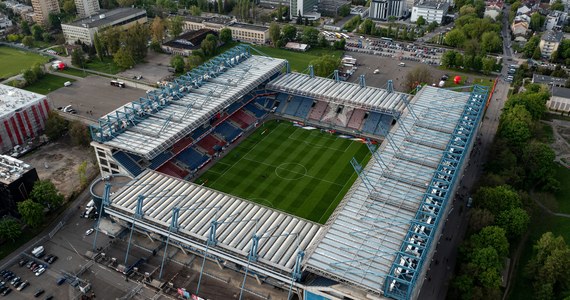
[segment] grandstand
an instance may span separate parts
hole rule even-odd
[[[220,264],[233,263],[242,272],[255,275],[259,281],[303,294],[301,299],[376,299],[382,297],[397,299],[417,299],[425,273],[446,216],[479,127],[488,91],[485,87],[476,86],[468,93],[425,86],[413,95],[357,84],[303,74],[282,72],[287,69],[287,61],[252,54],[249,46],[238,46],[147,96],[124,106],[100,119],[98,125],[90,128],[102,176],[120,173],[134,178],[130,183],[103,200],[108,214],[125,227],[160,235],[167,244],[174,244],[196,254],[217,260]],[[327,222],[322,225],[190,182],[196,172],[264,119],[271,111],[278,117],[310,124],[323,129],[333,128],[360,140],[375,139],[367,143],[373,158],[364,166],[353,160],[352,165],[359,176]]]

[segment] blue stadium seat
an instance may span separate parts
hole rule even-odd
[[[370,134],[374,134],[375,131],[382,116],[382,114],[374,112],[370,112],[367,119],[366,119],[364,124],[362,128],[362,131]]]
[[[286,101],[288,99],[289,95],[281,93],[278,93],[276,97],[276,99],[282,102]]]
[[[294,116],[297,110],[303,101],[303,98],[297,96],[293,96],[287,107],[283,113],[285,114]]]
[[[382,114],[377,126],[374,132],[375,135],[384,136],[386,136],[389,131],[393,117],[390,115]]]
[[[307,117],[312,106],[313,102],[313,100],[308,98],[302,97],[298,97],[302,99],[302,101],[299,107],[295,113],[294,115],[303,119]]]
[[[227,122],[226,122],[219,124],[214,131],[224,137],[224,139],[228,142],[233,142],[242,132],[240,129],[236,128]]]
[[[201,166],[204,163],[208,161],[209,157],[208,155],[203,154],[191,147],[190,147],[181,152],[176,158],[179,161],[187,165],[190,170],[194,170]]]
[[[260,118],[264,116],[267,112],[259,108],[256,104],[252,103],[250,103],[244,107],[251,112],[258,118]]]
[[[233,103],[227,108],[227,110],[228,114],[232,114],[240,108],[243,104],[243,102],[241,101],[237,101]]]
[[[138,176],[143,170],[139,164],[129,155],[126,153],[121,151],[117,151],[112,155],[115,160],[116,161],[122,166],[126,169],[134,176]]]
[[[172,153],[167,151],[162,153],[157,156],[152,160],[151,161],[149,168],[154,170],[155,169],[157,168],[172,157],[173,154]]]
[[[209,126],[204,128],[205,127],[201,126],[199,127],[193,131],[192,136],[191,136],[193,140],[197,140],[200,136],[210,129]]]

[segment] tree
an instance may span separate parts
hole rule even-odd
[[[83,187],[87,186],[88,182],[87,173],[87,161],[83,161],[78,167],[78,175],[81,187]]]
[[[524,209],[517,207],[502,212],[497,215],[497,225],[505,229],[506,233],[509,238],[515,238],[521,236],[527,229],[530,219],[529,215]]]
[[[434,31],[438,26],[439,24],[435,21],[434,21],[430,23],[427,28],[427,31],[430,32]]]
[[[561,0],[556,0],[550,7],[551,10],[564,11],[565,8],[564,5]]]
[[[515,208],[521,207],[521,201],[519,196],[511,187],[507,185],[492,187],[482,187],[478,189],[474,196],[475,205],[480,208],[486,209],[495,214],[499,214],[501,212]]]
[[[532,57],[533,59],[538,60],[541,58],[541,51],[539,47],[538,47],[534,49]]]
[[[340,17],[345,17],[349,15],[351,10],[350,5],[344,5],[339,8],[338,13]]]
[[[22,44],[25,46],[29,47],[33,47],[34,43],[34,38],[31,36],[25,36],[22,40]]]
[[[466,37],[462,30],[455,28],[446,34],[444,40],[446,44],[452,47],[461,47],[466,40]]]
[[[313,27],[305,27],[302,34],[302,39],[303,43],[305,43],[311,46],[317,46],[318,44],[318,39],[319,33],[318,29],[317,29]]]
[[[71,57],[71,61],[74,66],[83,68],[84,66],[85,58],[84,60],[84,55],[83,51],[79,48],[73,50]]]
[[[44,77],[45,73],[44,75],[43,65],[40,63],[36,63],[30,68],[32,72],[33,72],[35,76],[38,80]]]
[[[555,158],[555,153],[549,145],[537,141],[533,141],[525,145],[523,152],[522,158],[526,172],[529,185],[544,183],[546,179],[553,177],[554,169],[553,163]]]
[[[493,70],[495,65],[495,59],[486,57],[482,59],[482,70],[485,75],[489,75]]]
[[[21,226],[19,222],[15,219],[11,217],[5,216],[0,220],[0,239],[5,240],[11,240],[13,243],[21,234]]]
[[[51,111],[48,113],[48,117],[46,121],[45,132],[50,141],[55,141],[64,134],[67,128],[67,121],[55,112]]]
[[[114,62],[119,68],[126,69],[130,68],[135,65],[135,61],[134,61],[133,57],[125,47],[122,47],[114,54],[113,59]]]
[[[190,70],[194,68],[197,67],[203,63],[203,58],[199,55],[195,54],[196,51],[194,51],[194,53],[190,56],[188,57],[186,67],[189,71]]]
[[[487,209],[475,208],[471,212],[471,216],[469,219],[469,228],[475,232],[479,231],[485,227],[493,225],[495,221],[495,215]]]
[[[344,50],[346,45],[346,40],[343,38],[342,38],[339,40],[334,42],[334,48],[338,50]],[[328,44],[328,41],[327,42]]]
[[[271,42],[274,47],[277,47],[279,40],[280,40],[281,32],[280,28],[278,24],[274,22],[272,22],[269,28],[269,35]]]
[[[71,121],[69,125],[69,134],[71,138],[73,144],[79,146],[85,146],[85,147],[89,146],[90,140],[90,136],[88,128],[82,123],[78,121]]]
[[[283,26],[282,31],[282,39],[286,42],[295,41],[297,37],[297,29],[295,26],[288,24],[287,24]]]
[[[127,66],[127,68],[134,66],[135,63],[143,61],[147,54],[148,49],[147,44],[149,35],[150,35],[148,27],[141,24],[137,24],[131,27],[126,31],[121,33],[121,39],[125,49],[126,53],[131,56],[133,63],[128,62],[127,64],[123,64],[123,66]]]
[[[503,258],[507,256],[509,248],[509,243],[506,237],[506,230],[497,226],[489,226],[482,229],[479,233],[472,235],[468,242],[470,248],[474,250],[489,247],[491,247],[497,251],[499,258]]]
[[[35,202],[28,198],[27,200],[17,203],[18,212],[21,216],[23,221],[28,225],[32,227],[37,227],[42,224],[44,215],[44,207],[40,204]]]
[[[221,14],[224,12],[223,7],[224,7],[223,2],[222,0],[217,0],[217,3],[218,13]]]
[[[49,43],[52,39],[52,35],[50,33],[46,32],[45,31],[42,35],[42,40],[47,43]]]
[[[502,48],[503,43],[501,39],[497,33],[493,31],[489,31],[491,32],[486,32],[482,34],[481,41],[481,48],[488,53],[497,52],[499,52]]]
[[[31,35],[31,32],[30,27],[28,21],[25,21],[25,20],[20,23],[20,27],[24,35]]]
[[[416,23],[418,26],[422,26],[426,24],[426,21],[423,16],[419,16],[416,21]]]
[[[38,24],[34,24],[31,28],[31,32],[34,39],[34,40],[39,41],[43,40],[42,39],[42,35],[44,32],[43,28],[39,25]]]
[[[232,33],[230,29],[228,28],[223,28],[220,32],[220,39],[223,43],[227,43],[232,41]]]
[[[540,238],[534,246],[534,251],[533,256],[527,265],[525,272],[528,277],[533,281],[533,285],[535,289],[535,297],[538,299],[560,299],[564,297],[562,295],[570,283],[569,277],[570,275],[570,250],[564,240],[561,236],[555,237],[551,232],[547,232]]]
[[[152,39],[152,41],[159,43],[163,42],[164,36],[164,31],[166,27],[165,23],[162,18],[156,16],[150,26],[150,30]]]
[[[455,61],[456,55],[458,54],[457,52],[452,50],[448,50],[443,53],[441,60],[442,65],[447,68],[458,66]]]
[[[523,105],[530,114],[533,120],[539,120],[546,111],[546,102],[550,97],[549,93],[546,91],[537,90],[536,92],[530,90],[534,85],[531,86],[529,85],[526,92],[521,94],[514,94],[509,97],[505,105],[505,108],[509,109],[517,105]]]
[[[216,54],[217,50],[218,42],[218,37],[212,34],[208,34],[201,44],[201,49],[206,56],[212,56]]]
[[[184,21],[183,17],[179,16],[178,16],[171,18],[169,22],[169,30],[172,37],[175,37],[181,34],[183,30],[183,25]]]
[[[43,205],[47,207],[57,207],[61,205],[64,200],[64,196],[58,191],[53,183],[49,180],[40,180],[35,182],[30,195],[30,199],[35,202]]]
[[[96,53],[100,61],[102,61],[103,57],[103,46],[101,41],[97,32],[95,33],[94,34],[94,38],[93,42]]]
[[[430,70],[425,66],[418,66],[413,69],[406,74],[405,82],[405,86],[411,90],[416,88],[419,84],[427,83],[432,81],[432,74]]]
[[[499,129],[498,131],[500,136],[506,139],[509,144],[515,147],[520,147],[532,136],[531,127],[533,124],[531,115],[524,106],[519,104],[509,109],[501,115],[500,120]]]
[[[326,77],[333,73],[335,69],[339,66],[340,62],[340,59],[333,56],[325,55],[322,56],[309,62],[309,65],[313,65],[314,71],[316,76]]]
[[[76,10],[75,0],[64,0],[63,2],[62,9],[67,15],[71,15],[75,14]]]
[[[176,55],[172,57],[170,62],[171,66],[175,69],[175,72],[180,73],[184,71],[185,63],[184,64],[184,60],[181,55]]]
[[[531,15],[530,28],[534,31],[541,31],[542,28],[544,24],[546,18],[539,13],[537,12],[536,12]]]
[[[23,75],[24,80],[26,81],[26,85],[30,85],[36,82],[38,78],[37,77],[35,73],[33,72],[31,68],[29,69],[24,70]]]
[[[536,35],[529,39],[523,48],[523,52],[526,58],[529,58],[533,56],[533,52],[534,53],[536,48],[538,48],[540,41],[540,36]]]
[[[121,39],[121,35],[122,31],[117,27],[111,27],[107,28],[102,32],[100,36],[102,41],[105,46],[108,55],[112,55],[116,53],[119,49],[122,42],[123,42]]]
[[[191,6],[190,6],[189,10],[191,15],[194,16],[200,16],[202,12],[200,8],[201,7],[195,6],[197,5],[193,5]]]
[[[53,12],[48,15],[48,23],[49,29],[54,30],[61,28],[61,19],[63,16],[62,14],[58,13],[53,13]],[[28,30],[29,32],[29,28],[28,26]]]

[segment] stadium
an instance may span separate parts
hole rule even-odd
[[[139,99],[117,109],[98,120],[98,124],[90,127],[94,148],[103,178],[119,174],[134,178],[128,183],[111,191],[111,183],[106,186],[102,202],[106,215],[127,229],[161,236],[166,246],[178,247],[223,265],[232,265],[236,271],[257,278],[259,282],[288,290],[302,299],[417,299],[430,260],[445,219],[476,136],[489,93],[487,87],[475,86],[457,91],[426,86],[418,88],[414,95],[394,91],[389,81],[384,89],[366,86],[364,76],[356,83],[339,81],[337,71],[328,78],[315,77],[310,66],[308,74],[292,73],[286,60],[267,57],[247,46],[240,45]]]

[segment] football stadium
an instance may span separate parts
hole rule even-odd
[[[111,191],[111,184],[106,184],[101,203],[106,215],[129,231],[160,236],[166,247],[177,247],[220,264],[237,266],[227,271],[255,277],[259,283],[287,290],[301,299],[417,299],[437,242],[477,134],[489,94],[488,87],[474,86],[453,90],[420,85],[413,95],[394,91],[391,81],[383,88],[367,86],[363,76],[355,83],[340,81],[336,71],[327,78],[315,77],[311,66],[306,73],[292,73],[286,60],[268,57],[245,45],[240,45],[139,99],[118,108],[100,119],[90,129],[102,179],[122,174],[131,177],[131,181]],[[166,259],[164,254],[159,278]]]

